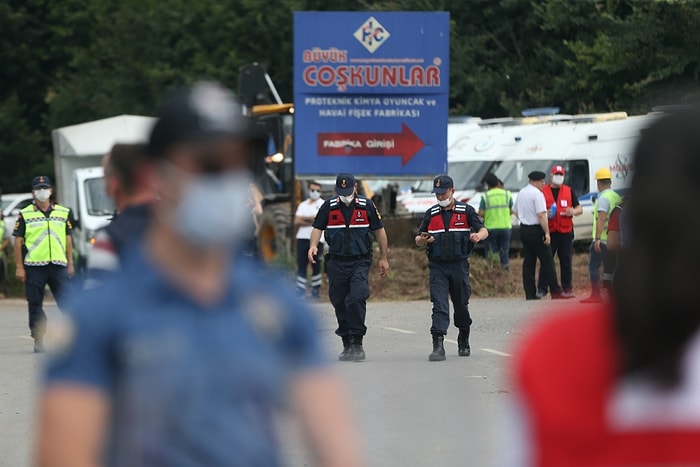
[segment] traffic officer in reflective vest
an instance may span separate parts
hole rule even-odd
[[[326,257],[326,270],[329,281],[329,298],[334,307],[338,325],[336,332],[342,339],[344,349],[338,358],[342,361],[364,361],[363,337],[366,333],[365,319],[366,313],[366,301],[370,295],[368,276],[372,261],[372,232],[376,238],[379,248],[379,272],[382,277],[388,272],[389,266],[387,257],[388,243],[381,217],[372,201],[356,193],[356,182],[351,174],[345,173],[338,175],[336,182],[336,197],[326,200],[320,208],[313,222],[308,253],[309,261],[314,265],[318,260],[318,246],[323,230],[329,251]]]
[[[448,296],[452,299],[454,310],[454,324],[459,329],[458,340],[458,356],[470,356],[469,334],[472,322],[468,308],[471,291],[469,280],[469,267],[468,258],[473,245],[488,238],[488,232],[479,219],[474,209],[470,206],[454,199],[454,186],[453,179],[446,175],[439,175],[433,180],[433,192],[439,202],[426,211],[415,240],[417,246],[425,246],[429,260],[430,278],[430,299],[433,305],[431,331],[433,343],[433,350],[429,357],[430,361],[445,361],[444,339],[450,324]]]
[[[50,199],[52,191],[49,176],[36,176],[32,183],[34,202],[21,210],[14,227],[13,236],[15,237],[14,250],[16,266],[16,277],[24,282],[29,314],[29,326],[34,342],[34,351],[39,353],[44,351],[43,339],[46,329],[46,316],[43,310],[44,291],[47,284],[60,307],[67,291],[68,277],[73,275],[73,252],[71,234],[72,227],[69,218],[69,209],[60,205],[51,203]]]
[[[582,214],[583,209],[571,187],[564,184],[565,170],[562,165],[555,165],[551,171],[551,183],[544,186],[542,191],[548,208],[548,221],[551,241],[550,246],[553,256],[557,254],[560,264],[560,274],[562,290],[561,298],[573,298],[572,283],[572,267],[574,232],[573,227],[573,217]],[[547,293],[547,286],[544,282],[544,277],[540,273],[538,281],[538,295],[544,297]],[[554,210],[550,207],[554,205]]]

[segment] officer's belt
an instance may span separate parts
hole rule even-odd
[[[369,259],[373,256],[371,254],[361,255],[348,256],[340,255],[329,254],[325,256],[327,260],[346,261],[351,261],[358,260]]]

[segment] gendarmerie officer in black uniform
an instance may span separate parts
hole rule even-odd
[[[340,361],[360,361],[365,359],[365,353],[362,345],[365,332],[366,301],[370,295],[368,278],[372,260],[372,232],[379,246],[379,272],[383,277],[388,272],[389,266],[387,257],[388,243],[381,217],[372,201],[356,193],[356,183],[352,174],[339,174],[336,181],[336,196],[324,202],[313,221],[308,253],[309,261],[314,265],[318,260],[318,246],[323,230],[329,250],[326,260],[326,270],[329,281],[329,298],[334,307],[338,324],[336,334],[342,338],[343,350],[339,357]]]
[[[426,211],[415,240],[417,246],[425,246],[429,260],[430,276],[430,299],[433,305],[431,331],[433,342],[433,351],[429,357],[430,361],[445,361],[444,339],[450,324],[448,295],[452,300],[454,311],[454,324],[459,329],[458,340],[458,356],[470,356],[469,334],[472,322],[468,308],[471,291],[469,280],[469,265],[468,258],[474,244],[484,240],[488,237],[488,232],[471,206],[454,199],[454,186],[453,179],[446,175],[438,175],[433,182],[433,190],[438,202]]]

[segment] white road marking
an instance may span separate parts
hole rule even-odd
[[[384,329],[388,330],[405,334],[416,334],[416,332],[408,330],[398,328],[390,327],[385,327]]]
[[[16,336],[17,338],[24,339],[33,340],[33,338],[29,336]]]
[[[458,344],[456,340],[448,339],[444,339],[444,341],[450,343],[454,344]]]
[[[481,348],[480,350],[497,355],[507,357],[511,357],[512,355],[508,353],[502,352],[497,350],[486,348]]]

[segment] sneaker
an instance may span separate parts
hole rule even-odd
[[[526,300],[541,300],[541,297],[537,295],[530,297],[526,297]]]
[[[602,297],[600,295],[592,294],[592,295],[584,299],[580,300],[580,303],[589,304],[593,304],[602,303],[603,301]]]
[[[546,291],[548,290],[539,290],[536,294],[536,296],[540,298],[540,299],[546,296],[548,292]]]
[[[575,294],[569,289],[564,289],[561,294],[562,298],[569,299],[575,298]]]

